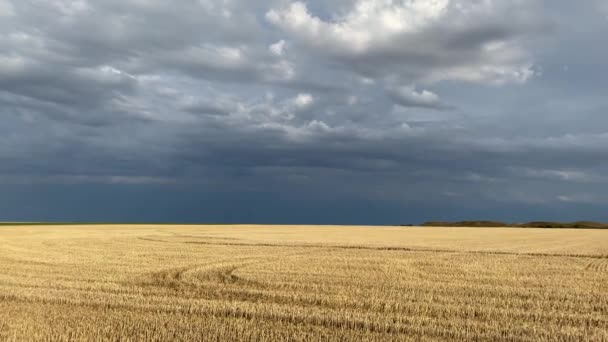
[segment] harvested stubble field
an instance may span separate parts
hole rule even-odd
[[[0,226],[0,340],[37,340],[288,341],[453,340],[522,341],[535,340],[608,341],[608,230],[562,230],[503,228],[442,228],[283,226],[237,226],[85,225],[79,226]]]

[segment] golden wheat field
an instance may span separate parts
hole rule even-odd
[[[179,341],[469,341],[608,341],[608,230],[559,230],[539,229],[293,226],[74,225],[70,226],[0,226],[0,340]]]

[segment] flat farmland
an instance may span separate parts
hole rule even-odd
[[[178,341],[465,341],[608,341],[608,230],[531,229],[517,228],[457,228],[217,225],[196,226],[168,225],[97,225],[9,226],[0,227],[0,340]]]

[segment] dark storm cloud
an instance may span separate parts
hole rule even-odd
[[[511,218],[529,217],[536,211],[521,208],[533,204],[544,215],[554,208],[580,210],[582,205],[608,203],[608,197],[600,190],[606,181],[608,149],[604,65],[608,49],[599,44],[608,25],[608,10],[601,0],[588,7],[561,1],[341,1],[227,1],[85,0],[33,1],[0,0],[0,184],[12,193],[50,194],[48,187],[66,186],[74,191],[106,193],[100,188],[138,187],[128,195],[148,197],[147,192],[175,191],[178,204],[167,206],[187,217],[197,216],[187,210],[197,198],[220,211],[238,198],[237,211],[250,212],[251,201],[268,201],[278,208],[281,197],[294,208],[283,217],[300,221],[302,212],[320,213],[320,203],[343,203],[341,213],[331,217],[331,222],[349,221],[347,208],[376,207],[365,222],[385,222],[379,215],[396,218],[399,210],[414,206],[419,214],[443,208],[463,208],[463,218],[486,207],[490,218],[506,205],[515,208]],[[210,205],[202,194],[211,194],[224,204]],[[230,219],[271,217],[272,205],[267,206],[267,216],[234,216]],[[104,203],[90,203],[103,213]]]

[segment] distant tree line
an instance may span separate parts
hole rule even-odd
[[[525,223],[508,223],[497,221],[489,221],[481,220],[479,221],[464,221],[452,222],[434,221],[426,222],[421,226],[430,227],[507,227],[530,228],[550,228],[573,229],[608,229],[608,224],[604,223],[588,221],[566,222],[536,221]]]

